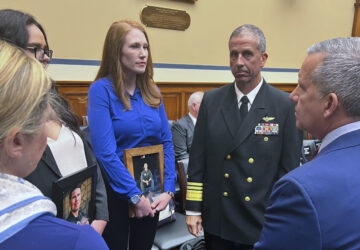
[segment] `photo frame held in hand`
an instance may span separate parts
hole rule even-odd
[[[124,163],[130,173],[136,182],[138,187],[145,197],[149,199],[150,203],[154,201],[158,195],[160,195],[164,190],[164,157],[163,144],[158,145],[148,146],[129,149],[125,149],[123,152]],[[175,207],[173,201],[171,200],[168,206],[162,211],[160,211],[158,225],[159,226],[176,220],[175,215]],[[129,215],[131,218],[135,217],[134,206],[129,206]]]
[[[128,149],[123,150],[124,159],[124,163],[130,173],[136,182],[137,185],[145,197],[146,197],[152,202],[156,196],[163,192],[164,180],[164,158],[163,144],[157,145]]]
[[[61,218],[76,224],[91,224],[94,218],[95,210],[95,203],[96,183],[97,177],[96,166],[92,166],[63,177],[53,183],[52,199],[56,205],[58,213],[57,212],[57,217]]]
[[[149,199],[150,203],[154,201],[158,195],[160,195],[164,190],[164,158],[163,145],[157,145],[127,149],[123,150],[124,159],[124,163],[136,182],[138,187],[141,191],[145,197]],[[172,200],[169,205],[162,211],[160,211],[159,218],[158,226],[162,225],[175,220],[174,207]],[[131,218],[135,216],[134,206],[129,206],[129,215]]]

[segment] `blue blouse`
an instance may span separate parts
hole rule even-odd
[[[175,192],[175,183],[176,179],[174,154],[172,141],[172,137],[163,103],[157,108],[153,108],[144,103],[139,89],[137,87],[132,97],[130,95],[131,110],[124,111],[125,107],[114,91],[110,78],[103,78],[91,84],[88,95],[88,118],[94,152],[97,158],[101,163],[110,186],[123,198],[128,198],[141,193],[137,186],[135,181],[123,163],[123,150],[138,147],[163,144],[164,148],[164,160],[165,164],[164,173],[164,191],[168,191]]]

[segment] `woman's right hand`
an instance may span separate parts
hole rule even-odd
[[[154,217],[155,213],[155,212],[151,207],[150,201],[146,198],[143,196],[142,196],[139,202],[134,206],[135,210],[135,217],[139,218],[143,217],[148,216]]]

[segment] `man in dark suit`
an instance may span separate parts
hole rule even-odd
[[[190,233],[196,236],[204,229],[207,249],[252,249],[252,246],[259,238],[263,223],[263,218],[273,184],[283,175],[299,165],[301,149],[301,132],[295,127],[294,106],[288,98],[288,94],[268,85],[261,75],[261,69],[265,64],[268,57],[263,33],[258,27],[251,25],[243,25],[234,30],[229,40],[230,60],[231,70],[235,78],[235,83],[224,86],[220,88],[208,91],[204,95],[195,129],[194,138],[189,161],[187,199],[186,204],[187,216],[186,220]]]
[[[255,244],[255,249],[315,249],[360,249],[360,235],[359,231],[360,219],[360,184],[359,180],[360,172],[360,66],[360,38],[351,37],[334,39],[321,42],[312,46],[308,50],[308,54],[299,72],[299,83],[296,89],[291,93],[290,97],[296,104],[295,109],[296,123],[298,127],[308,131],[315,137],[322,140],[318,154],[309,162],[283,177],[277,182],[271,195],[270,205],[265,213],[265,222],[260,241]]]
[[[189,113],[174,123],[172,127],[171,127],[173,143],[174,147],[175,155],[176,160],[188,159],[190,150],[192,144],[194,129],[198,115],[199,110],[200,106],[203,96],[203,92],[199,91],[191,94],[188,101],[188,105]]]

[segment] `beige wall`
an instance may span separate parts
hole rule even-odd
[[[100,60],[103,41],[108,27],[113,21],[128,18],[138,20],[140,12],[146,5],[150,5],[185,10],[191,15],[191,26],[185,31],[179,31],[151,28],[147,28],[150,38],[154,62],[161,63],[212,65],[228,65],[227,41],[232,30],[239,25],[246,23],[252,23],[262,28],[267,38],[269,57],[266,67],[283,68],[299,68],[306,53],[305,49],[312,44],[325,39],[342,36],[349,36],[351,32],[355,0],[198,0],[195,4],[163,0],[63,0],[59,1],[51,0],[0,0],[0,8],[10,8],[22,10],[33,14],[44,27],[47,32],[51,47],[55,52],[55,58]]]

